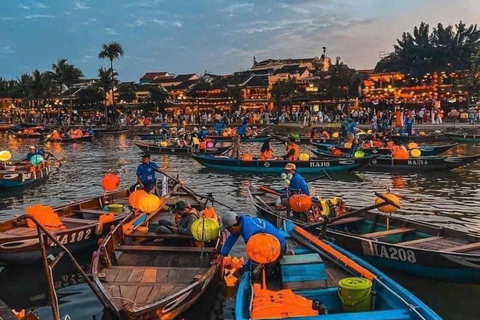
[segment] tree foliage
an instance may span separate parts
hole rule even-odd
[[[415,76],[422,76],[427,73],[446,71],[447,72],[470,69],[473,56],[477,53],[480,47],[480,30],[478,30],[477,25],[472,25],[468,26],[461,21],[454,26],[444,26],[440,23],[430,31],[430,25],[423,22],[418,26],[413,29],[413,33],[407,32],[403,33],[402,38],[397,40],[397,44],[394,46],[395,52],[391,55],[379,62],[374,72],[391,72],[398,71]]]
[[[297,87],[296,80],[293,78],[286,80],[281,80],[274,84],[271,91],[271,100],[273,101],[275,108],[279,111],[283,107],[284,100],[288,99],[292,97],[296,91]]]

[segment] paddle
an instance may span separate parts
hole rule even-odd
[[[223,206],[232,211],[235,209],[231,207],[214,199],[211,193],[207,196],[200,194],[197,193],[188,187],[184,185],[183,184],[180,180],[176,178],[157,168],[150,166],[152,165],[147,164],[148,166],[157,172],[178,183],[182,184],[185,189],[188,190],[191,194],[196,196],[200,198],[207,199],[218,204]]]

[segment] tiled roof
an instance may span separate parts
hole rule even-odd
[[[167,73],[169,72],[146,72],[141,78],[141,80],[154,80],[158,78],[166,78],[171,77],[174,75]]]

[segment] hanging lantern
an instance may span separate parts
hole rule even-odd
[[[219,227],[218,223],[212,219],[208,218],[199,218],[192,223],[190,230],[192,232],[192,236],[198,241],[202,241],[208,242],[213,240],[217,238],[219,234]]]
[[[411,156],[416,158],[421,156],[421,150],[419,149],[412,149],[410,152]]]
[[[105,191],[110,192],[115,191],[119,186],[120,182],[120,178],[116,174],[112,173],[107,173],[102,179],[102,187],[103,187]]]
[[[30,159],[30,163],[33,167],[34,166],[41,164],[44,160],[42,156],[40,155],[35,155]]]
[[[379,211],[385,213],[394,213],[398,211],[398,207],[388,204],[378,208]],[[387,194],[383,194],[383,196],[389,199],[394,203],[400,207],[401,206],[401,202],[399,198],[395,195],[390,193],[385,193]],[[385,200],[384,200],[379,197],[377,197],[375,201],[375,205],[385,202]]]
[[[141,202],[144,197],[148,194],[146,191],[142,190],[136,190],[129,195],[129,205],[135,209],[140,209]]]
[[[5,162],[9,161],[10,160],[12,156],[10,152],[6,150],[0,152],[0,161]]]
[[[164,199],[152,194],[147,194],[141,199],[140,204],[140,210],[146,213],[152,214],[157,212],[165,205],[165,201]]]
[[[408,149],[414,149],[418,148],[418,144],[414,142],[410,142],[408,145]]]
[[[252,236],[248,241],[246,245],[246,251],[247,255],[250,259],[256,263],[261,264],[266,264],[275,262],[280,256],[281,252],[281,246],[279,240],[274,236],[269,234],[263,233],[259,233]]]

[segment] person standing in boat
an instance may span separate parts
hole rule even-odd
[[[287,163],[287,164],[284,170],[287,174],[291,174],[292,178],[290,180],[289,189],[289,193],[292,194],[304,194],[309,196],[310,194],[308,185],[304,178],[298,173],[296,171],[296,165],[292,163]]]
[[[298,161],[299,157],[299,147],[296,143],[296,139],[294,137],[290,137],[286,147],[287,155],[286,153],[283,157],[284,160],[293,161]]]
[[[158,164],[150,161],[150,153],[143,153],[141,161],[142,163],[138,166],[136,174],[137,178],[137,183],[141,188],[147,192],[152,191],[156,186],[156,172],[159,168]]]
[[[230,234],[224,244],[220,252],[219,260],[228,255],[236,242],[241,235],[246,244],[253,235],[260,233],[264,233],[269,234],[277,238],[279,240],[283,253],[286,249],[286,243],[285,236],[269,222],[259,218],[253,217],[247,215],[239,216],[234,212],[229,211],[224,213],[221,220],[222,224],[220,228],[220,231],[228,230]]]

